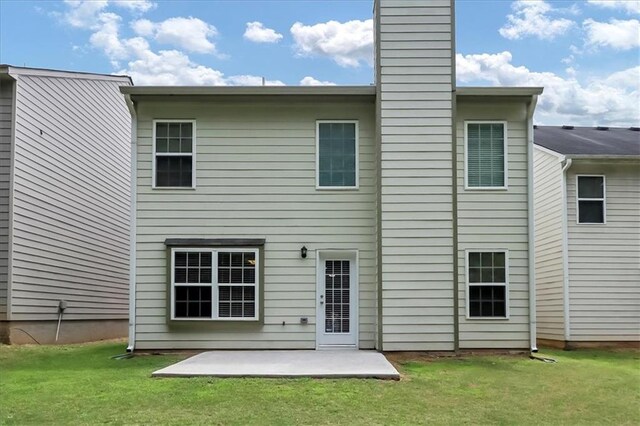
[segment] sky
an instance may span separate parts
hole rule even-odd
[[[372,0],[171,0],[68,0],[54,1],[0,0],[0,63],[22,66],[130,75],[136,85],[261,85],[263,77],[267,85],[366,85],[374,83]],[[636,126],[640,124],[640,1],[596,0],[571,1],[530,0],[456,0],[456,44],[457,82],[459,86],[545,86],[535,117],[537,125],[587,125]]]

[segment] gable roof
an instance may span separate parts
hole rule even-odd
[[[640,131],[636,128],[581,127],[565,126],[560,127],[550,126],[536,126],[534,133],[534,144],[568,157],[640,157]]]

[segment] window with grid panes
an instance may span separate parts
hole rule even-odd
[[[318,122],[317,127],[317,151],[317,187],[322,188],[356,188],[358,184],[357,143],[357,122]]]
[[[194,155],[194,145],[193,122],[155,122],[155,150],[154,154],[155,168],[155,172],[154,181],[155,187],[186,187],[190,188],[195,186],[194,171],[195,168],[193,163]]]
[[[172,319],[258,319],[258,250],[250,249],[197,249],[172,249]]]
[[[506,252],[502,251],[495,252],[468,252],[468,316],[472,318],[506,318],[507,314],[507,275]]]

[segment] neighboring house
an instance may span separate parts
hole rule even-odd
[[[122,87],[134,117],[135,229],[132,240],[131,324],[129,349],[276,349],[353,348],[386,350],[535,349],[535,301],[533,297],[532,178],[532,117],[540,88],[455,88],[453,6],[449,0],[381,0],[376,3],[376,86],[354,87]]]
[[[0,341],[14,343],[54,343],[58,332],[60,342],[73,342],[125,336],[128,322],[128,259],[130,208],[130,116],[118,87],[131,84],[129,77],[76,73],[0,65],[0,221]],[[61,301],[64,309],[59,330],[58,325]]]
[[[640,128],[589,128],[565,126],[561,127],[538,127],[535,131],[535,181],[536,276],[538,320],[538,342],[568,348],[612,344],[640,345]]]

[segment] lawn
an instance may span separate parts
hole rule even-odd
[[[402,381],[301,379],[151,379],[150,373],[179,359],[177,355],[150,355],[118,360],[110,357],[123,352],[125,346],[119,342],[55,347],[33,346],[0,346],[0,424],[248,424],[495,424],[638,424],[640,420],[640,353],[632,351],[607,352],[599,351],[546,351],[545,355],[557,358],[557,364],[549,364],[519,356],[479,356],[459,358],[422,359],[401,362],[398,367],[403,375]]]

